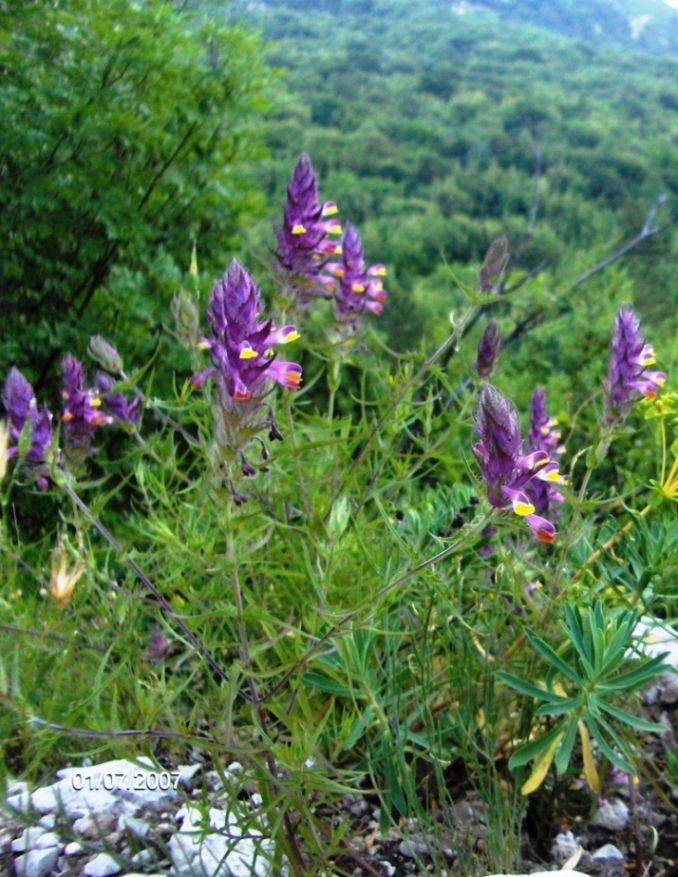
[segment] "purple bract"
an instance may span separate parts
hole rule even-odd
[[[652,400],[666,380],[665,373],[657,371],[646,371],[647,367],[655,362],[654,351],[651,345],[644,342],[640,334],[640,322],[631,308],[625,306],[620,309],[615,320],[615,330],[613,338],[608,380],[605,390],[605,419],[610,424],[621,424],[626,418],[632,407],[643,396]]]
[[[477,350],[476,371],[478,377],[485,378],[491,376],[499,356],[501,346],[501,342],[498,325],[495,319],[491,319],[488,323],[479,341]]]

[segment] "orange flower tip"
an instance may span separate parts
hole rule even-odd
[[[68,422],[72,420],[73,418],[73,414],[69,411],[65,411],[62,416],[62,418],[61,418],[63,422]]]
[[[312,260],[315,261],[320,261],[321,258],[319,254],[315,253],[312,256]]]
[[[649,388],[643,392],[644,397],[649,400],[651,400],[655,399],[656,395],[656,389],[649,389]]]
[[[554,542],[556,538],[556,533],[548,531],[543,529],[540,529],[535,532],[536,537],[541,541],[550,544]]]
[[[302,235],[306,233],[306,228],[302,224],[298,223],[293,226],[291,230],[292,234],[297,235]]]
[[[341,279],[344,275],[344,269],[339,266],[337,266],[330,269],[330,273],[335,276]]]
[[[250,347],[244,347],[239,354],[239,358],[242,360],[248,360],[257,357],[257,352]]]
[[[234,394],[234,398],[240,401],[243,401],[249,399],[251,395],[250,391],[246,390],[242,391],[237,389]]]
[[[365,286],[361,284],[357,283],[356,283],[352,285],[352,291],[356,293],[364,293],[365,291]]]
[[[294,388],[298,387],[302,380],[302,374],[299,372],[287,372],[286,378],[289,384]]]
[[[62,400],[66,401],[69,399],[69,395],[65,390],[61,392],[61,396]]]

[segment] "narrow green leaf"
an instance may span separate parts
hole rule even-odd
[[[560,723],[537,739],[527,744],[516,751],[509,760],[509,767],[512,769],[524,766],[535,757],[548,749],[548,748],[559,735],[563,734],[564,727],[564,723]]]
[[[566,699],[554,692],[546,690],[527,682],[512,674],[503,671],[499,671],[494,675],[510,687],[524,695],[553,703],[558,703]]]
[[[580,676],[543,640],[528,630],[525,630],[525,634],[530,644],[537,651],[550,663],[577,685],[581,687],[585,685],[586,681]]]
[[[607,758],[612,763],[627,773],[635,774],[633,767],[618,754],[607,742],[592,717],[586,716],[585,718],[587,727],[596,741],[601,751]]]
[[[663,663],[667,653],[657,656],[641,666],[620,675],[611,680],[607,679],[597,684],[596,690],[602,693],[634,689],[664,672],[670,672],[672,668],[668,665]]]
[[[536,715],[540,717],[545,716],[552,716],[570,713],[582,705],[582,698],[579,694],[578,696],[563,699],[558,703],[551,703],[543,705],[536,710]]]
[[[555,758],[555,763],[556,771],[559,776],[563,774],[569,765],[577,733],[577,716],[572,716],[568,724],[566,732]]]
[[[307,685],[337,697],[350,698],[354,695],[351,689],[326,677],[310,671],[303,675],[303,682]]]
[[[667,730],[666,726],[660,723],[651,722],[643,720],[627,712],[616,707],[602,699],[599,699],[598,704],[599,708],[618,720],[623,722],[640,731],[645,731],[653,733],[662,733]]]

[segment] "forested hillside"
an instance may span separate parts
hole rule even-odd
[[[392,300],[382,320],[394,347],[410,348],[422,334],[439,338],[457,301],[453,276],[469,277],[492,239],[504,232],[512,244],[514,283],[538,265],[547,265],[528,286],[520,306],[504,313],[506,333],[530,315],[547,327],[524,339],[524,356],[533,362],[547,343],[551,354],[542,374],[570,365],[587,345],[568,350],[562,330],[583,340],[595,333],[596,317],[607,318],[618,301],[635,299],[643,315],[664,332],[665,348],[670,342],[678,291],[674,282],[678,240],[671,224],[678,193],[678,61],[555,35],[544,30],[439,3],[416,4],[393,0],[313,3],[296,2],[247,5],[247,19],[263,29],[270,65],[284,69],[284,78],[264,127],[270,154],[260,175],[271,213],[256,243],[269,236],[292,164],[302,149],[310,154],[321,181],[322,195],[338,201],[342,217],[359,224],[369,257],[388,263]],[[667,226],[569,296],[568,289],[582,274],[642,231]],[[552,322],[562,312],[565,323]]]

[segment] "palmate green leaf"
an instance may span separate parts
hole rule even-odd
[[[530,645],[550,663],[573,682],[580,687],[585,685],[586,681],[569,665],[543,640],[530,631],[526,629],[525,635]]]
[[[567,699],[556,693],[539,687],[527,682],[512,674],[502,671],[498,671],[495,676],[512,688],[522,694],[552,703],[557,704]]]
[[[552,744],[567,728],[567,722],[562,722],[535,740],[518,749],[509,759],[509,767],[512,769],[525,766],[534,758],[546,751]]]

